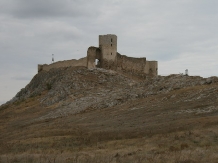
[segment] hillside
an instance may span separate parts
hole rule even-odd
[[[110,163],[121,162],[129,163],[150,162],[161,162],[184,163],[218,162],[218,78],[214,77],[206,78],[180,75],[160,76],[144,80],[129,77],[111,70],[97,69],[87,69],[83,67],[70,67],[66,68],[59,68],[48,71],[43,71],[34,76],[30,83],[24,88],[10,101],[0,107],[0,162],[71,162],[79,163],[98,162],[106,162]]]

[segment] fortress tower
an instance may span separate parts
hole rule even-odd
[[[102,68],[111,69],[116,69],[117,59],[117,37],[116,35],[108,34],[106,35],[99,35],[99,47],[101,51],[101,62]]]

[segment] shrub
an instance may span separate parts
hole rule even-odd
[[[52,87],[53,86],[49,83],[46,84],[47,90],[50,90]]]

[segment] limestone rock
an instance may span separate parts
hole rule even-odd
[[[99,69],[101,68],[93,69],[89,69],[82,67],[69,67],[65,68],[52,69],[49,71],[43,71],[34,76],[30,83],[17,94],[9,103],[12,103],[24,99],[39,96],[39,100],[42,106],[48,107],[53,105],[56,109],[45,116],[41,117],[41,119],[54,118],[61,116],[66,116],[70,114],[75,114],[83,111],[88,108],[97,109],[102,109],[122,104],[135,99],[148,97],[160,94],[165,94],[171,91],[204,84],[211,84],[218,81],[218,77],[213,77],[205,79],[201,77],[197,76],[172,75],[166,76],[158,76],[153,78],[142,80],[135,80],[111,70]],[[202,97],[199,92],[199,95],[189,96],[180,99],[182,100],[195,100]],[[161,101],[168,99],[167,97]],[[175,96],[169,97],[172,98]]]

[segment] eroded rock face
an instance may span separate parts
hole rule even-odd
[[[180,75],[160,76],[148,79],[140,80],[135,80],[111,70],[99,69],[88,69],[84,67],[70,67],[64,68],[53,69],[49,71],[43,71],[37,74],[28,85],[19,92],[17,94],[9,103],[24,99],[24,100],[30,97],[39,96],[40,103],[45,107],[52,106],[56,108],[55,110],[44,116],[40,119],[53,118],[61,116],[66,116],[70,114],[75,114],[87,109],[87,108],[100,109],[111,107],[139,98],[144,98],[155,95],[162,94],[166,94],[172,91],[194,86],[211,84],[218,81],[217,77],[206,78]],[[198,95],[186,95],[180,100],[184,100],[201,97],[201,92],[206,90],[199,90]]]

